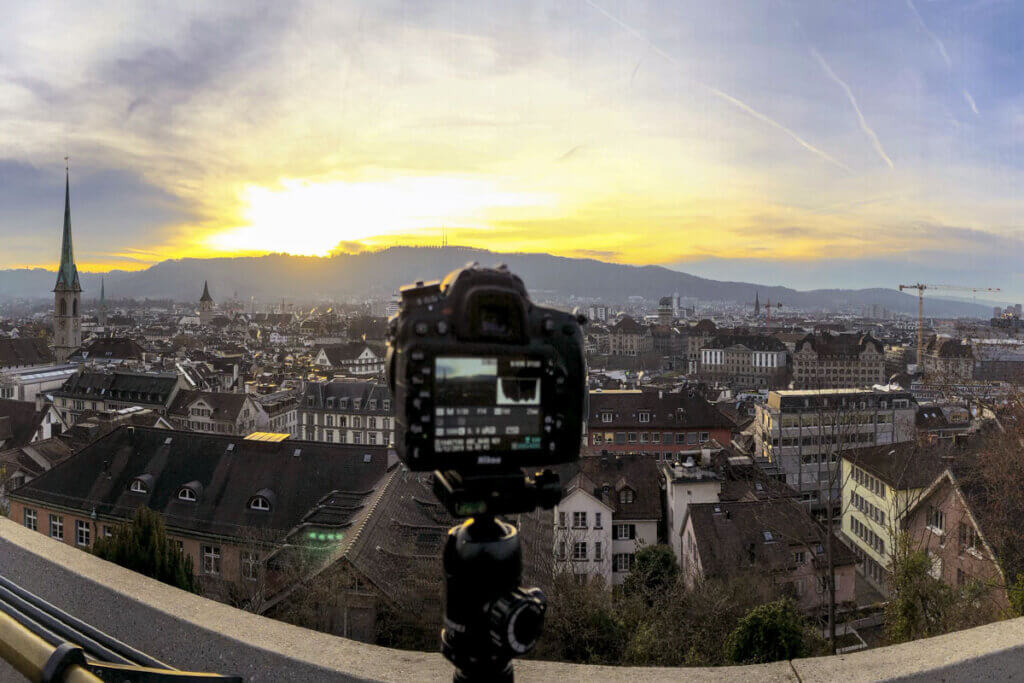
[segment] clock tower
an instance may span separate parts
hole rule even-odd
[[[65,362],[72,352],[79,348],[82,340],[80,303],[81,291],[79,276],[73,255],[69,192],[69,178],[66,168],[66,186],[64,220],[60,262],[54,294],[53,332],[54,338],[54,355],[57,362]]]

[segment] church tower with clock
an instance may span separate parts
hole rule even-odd
[[[72,352],[80,347],[82,339],[80,301],[82,291],[73,254],[69,195],[69,178],[66,168],[66,188],[63,231],[60,262],[54,294],[53,332],[54,338],[54,355],[57,362],[65,362]]]

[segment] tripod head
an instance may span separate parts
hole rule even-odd
[[[464,475],[454,471],[435,472],[434,491],[452,515],[458,517],[472,516],[460,525],[449,530],[443,554],[446,583],[446,606],[441,648],[443,654],[456,666],[454,681],[513,681],[512,658],[530,652],[541,635],[547,600],[539,588],[521,587],[522,549],[519,534],[514,526],[498,519],[495,515],[529,512],[539,506],[548,510],[561,500],[559,476],[547,470],[530,476],[518,470],[495,475]]]

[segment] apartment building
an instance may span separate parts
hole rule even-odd
[[[394,443],[395,435],[394,411],[390,391],[384,382],[375,380],[336,379],[331,381],[306,382],[300,391],[298,414],[298,426],[301,437],[308,440],[359,445],[373,445],[388,446]]]
[[[809,613],[820,612],[827,603],[826,531],[810,517],[802,506],[790,499],[695,503],[689,506],[682,524],[682,551],[680,569],[688,586],[695,587],[700,580],[713,577],[726,577],[748,574],[782,585],[790,591],[800,609]],[[854,604],[856,595],[855,558],[839,539],[832,539],[837,604]]]
[[[926,346],[922,360],[924,373],[929,379],[958,381],[972,379],[974,375],[974,357],[971,345],[957,339],[933,337]]]
[[[905,390],[875,388],[867,389],[787,390],[769,392],[767,402],[755,406],[754,439],[755,454],[771,463],[784,475],[787,484],[798,491],[803,501],[820,516],[825,516],[827,501],[833,500],[835,519],[839,516],[840,481],[836,473],[841,453],[847,450],[906,442],[915,439],[917,405],[912,394]]]
[[[243,436],[257,430],[261,415],[260,407],[249,394],[241,393],[183,390],[178,392],[167,413],[168,421],[177,429]]]
[[[168,537],[191,558],[205,595],[222,598],[241,588],[262,589],[265,556],[285,543],[334,546],[370,507],[366,504],[386,475],[387,459],[385,449],[331,445],[288,440],[278,442],[250,441],[233,436],[137,427],[120,427],[10,494],[10,517],[31,529],[87,551],[98,537],[110,535],[114,527],[130,519],[137,507],[146,506],[163,515]]]
[[[374,343],[360,342],[349,342],[342,344],[336,344],[319,347],[314,354],[313,364],[317,369],[326,370],[340,371],[353,375],[373,375],[384,371],[385,353],[383,345]]]
[[[100,371],[83,369],[67,379],[61,387],[53,393],[54,404],[68,427],[73,426],[85,411],[113,411],[136,406],[151,409],[163,417],[180,390],[188,389],[182,377],[175,373],[157,373],[128,371],[124,370]]]
[[[832,334],[826,331],[818,335],[810,334],[797,343],[793,355],[793,388],[798,389],[818,389],[864,387],[885,383],[885,357],[883,345],[869,334],[864,335],[850,334]]]
[[[671,392],[660,390],[627,390],[591,391],[589,397],[589,410],[585,427],[583,455],[620,454],[652,454],[663,460],[683,458],[689,454],[699,454],[701,447],[713,440],[726,444],[730,442],[734,424],[713,405],[701,396],[689,391]]]
[[[625,316],[609,328],[609,354],[615,356],[637,357],[653,351],[653,340],[650,328],[639,323],[629,316]]]
[[[709,339],[700,350],[699,374],[703,378],[745,388],[784,388],[788,382],[787,351],[785,345],[774,336],[747,334],[721,334]]]
[[[632,568],[636,552],[643,546],[656,544],[659,540],[658,527],[661,520],[661,498],[657,460],[651,456],[623,455],[624,456],[580,459],[576,473],[570,477],[563,491],[563,498],[554,509],[554,552],[556,572],[568,572],[583,579],[598,577],[609,587],[623,583]]]
[[[842,505],[841,530],[859,561],[858,570],[873,587],[884,595],[889,595],[888,581],[890,564],[895,547],[897,533],[901,530],[908,510],[919,500],[923,492],[941,469],[940,447],[932,446],[922,447],[913,441],[874,448],[852,450],[843,454],[841,467]]]

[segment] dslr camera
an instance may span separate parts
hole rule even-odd
[[[401,310],[389,320],[388,375],[395,407],[398,456],[411,471],[434,471],[434,492],[453,516],[470,518],[449,530],[443,553],[446,588],[444,624],[441,635],[441,652],[456,666],[454,681],[513,681],[512,659],[531,650],[540,636],[547,602],[540,588],[521,587],[522,549],[517,528],[496,516],[553,507],[562,498],[559,477],[546,467],[575,460],[579,456],[586,397],[586,373],[581,327],[584,317],[531,303],[523,281],[502,266],[487,269],[472,263],[449,274],[442,282],[419,282],[401,289]]]
[[[442,282],[419,282],[401,289],[401,310],[389,323],[389,380],[396,407],[397,454],[412,471],[451,470],[476,474],[528,467],[541,467],[575,460],[579,456],[586,391],[586,376],[580,316],[535,305],[529,300],[523,281],[504,267],[483,268],[473,264],[449,274]]]

